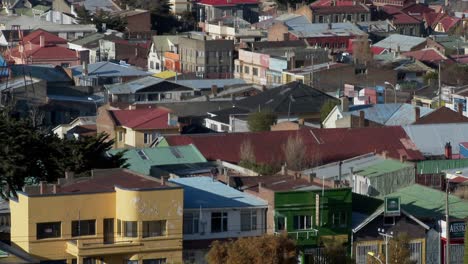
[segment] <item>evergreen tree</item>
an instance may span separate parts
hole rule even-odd
[[[269,111],[261,111],[250,114],[247,121],[248,125],[250,131],[254,132],[263,131],[268,131],[270,130],[270,126],[274,124],[275,123],[277,118],[274,114]]]

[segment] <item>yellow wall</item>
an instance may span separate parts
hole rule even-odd
[[[144,133],[148,133],[150,134],[154,133],[158,133],[162,135],[173,134],[179,134],[179,130],[178,128],[163,130],[157,130],[159,129],[151,130],[132,130],[134,129],[123,127],[125,128],[116,128],[116,139],[118,139],[118,130],[121,129],[125,131],[125,138],[124,142],[117,142],[116,140],[116,148],[121,148],[130,146],[135,147],[141,148],[143,147],[147,147],[151,144],[145,144],[144,141]]]
[[[149,258],[153,255],[159,258],[166,258],[175,263],[182,263],[182,228],[183,194],[182,188],[155,189],[142,191],[120,189],[116,187],[116,192],[91,194],[27,196],[20,193],[17,201],[11,201],[11,237],[12,243],[20,247],[32,255],[42,259],[71,259],[77,257],[68,253],[84,252],[88,255],[96,254],[105,259],[111,259],[109,263],[122,263],[123,259],[138,259]],[[142,238],[142,223],[146,220],[167,220],[166,236]],[[36,239],[36,224],[42,222],[61,222],[61,238]],[[77,220],[93,220],[96,219],[96,235],[76,237],[71,237],[71,222]],[[106,218],[114,218],[114,241],[125,241],[132,240],[132,246],[121,244],[109,245],[103,244],[104,226],[102,221]],[[122,236],[117,235],[117,219],[125,220],[138,221],[138,238],[124,238],[122,225]],[[106,256],[101,252],[114,253],[121,253],[118,262],[113,261],[111,256]],[[66,243],[79,238],[79,242],[75,244]],[[83,243],[92,243],[98,246],[87,245],[83,248]]]

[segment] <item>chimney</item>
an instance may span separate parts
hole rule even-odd
[[[165,184],[165,177],[163,176],[161,176],[161,185],[164,186]]]
[[[400,162],[405,163],[407,160],[407,155],[403,154],[400,154]]]
[[[70,171],[65,171],[65,178],[67,181],[68,182],[74,179],[74,172]]]
[[[463,116],[463,103],[458,103],[457,107],[459,108],[457,109],[459,114],[462,116]]]
[[[419,107],[415,107],[414,111],[415,109],[415,122],[419,120],[420,118],[420,108]]]
[[[341,104],[341,110],[344,112],[348,112],[349,110],[349,101],[348,97],[345,96],[340,98]]]
[[[218,92],[218,88],[217,85],[212,85],[211,87],[211,91],[213,96],[216,96]]]
[[[135,57],[138,57],[138,47],[135,47]]]
[[[298,123],[300,126],[304,126],[305,121],[304,118],[302,118],[298,120]]]
[[[359,114],[359,127],[364,127],[365,125],[365,115],[364,111],[360,111]]]
[[[287,175],[287,165],[286,164],[282,166],[281,167],[281,174],[285,176]]]
[[[57,184],[53,184],[52,194],[53,192],[55,195],[58,191],[59,187]]]
[[[47,182],[45,181],[40,181],[39,186],[40,184],[40,194],[46,194],[47,190]]]
[[[308,182],[311,183],[315,180],[313,179],[316,178],[316,173],[309,173],[308,177],[307,178]]]
[[[263,187],[263,186],[262,182],[259,182],[258,185],[259,193],[260,191]]]
[[[88,74],[88,65],[87,61],[83,61],[82,68],[82,72],[83,76],[87,76]]]
[[[387,159],[388,157],[388,151],[383,151],[382,154],[381,154],[384,159]]]
[[[40,35],[40,47],[45,47],[45,39],[44,35]]]
[[[168,126],[171,126],[171,113],[170,112],[168,113],[167,122]]]
[[[343,162],[341,161],[339,161],[339,176],[338,174],[339,178],[340,183],[342,179],[342,166]]]
[[[450,160],[451,158],[452,160],[452,147],[450,142],[447,142],[445,146],[445,158]]]

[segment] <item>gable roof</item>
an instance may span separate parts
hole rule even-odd
[[[391,104],[378,104],[372,105],[368,107],[363,108],[359,107],[358,109],[347,112],[348,113],[355,116],[359,116],[361,111],[363,111],[367,120],[381,124],[389,126],[396,125],[405,125],[413,123],[415,120],[414,108],[417,107],[420,109],[420,116],[424,116],[428,114],[434,110],[426,107],[420,107],[411,105],[409,104],[393,103]]]
[[[417,184],[415,184],[402,188],[387,196],[399,196],[401,201],[401,208],[418,218],[432,219],[436,219],[438,220],[445,216],[445,192],[444,192]],[[468,202],[453,195],[449,195],[450,216],[459,219],[465,219],[468,215]]]
[[[411,51],[411,49],[427,41],[426,40],[425,38],[409,36],[397,34],[392,34],[386,38],[374,44],[373,46],[381,47],[387,49],[397,50],[399,46],[401,52]]]
[[[165,129],[174,128],[178,126],[168,124],[170,123],[169,116],[170,111],[166,109],[160,108],[149,108],[145,109],[123,110],[111,110],[109,111],[115,122],[117,126],[121,126],[128,127],[134,129]]]
[[[48,45],[67,44],[68,42],[67,40],[59,37],[47,31],[40,29],[39,29],[30,33],[23,38],[23,43],[30,43],[38,45],[40,44],[40,37],[43,36],[45,41],[45,44]]]
[[[389,157],[399,159],[401,154],[407,155],[408,160],[423,160],[423,156],[409,138],[401,127],[379,127],[373,128],[368,127],[364,128],[309,129],[305,128],[295,131],[278,131],[235,133],[225,133],[190,135],[177,135],[164,137],[170,146],[194,144],[208,160],[215,160],[219,159],[237,164],[240,160],[240,147],[243,142],[251,141],[257,163],[281,163],[285,160],[283,148],[288,138],[298,136],[302,138],[306,150],[314,165],[328,163],[346,159],[373,152],[380,153],[384,151],[389,151]]]
[[[177,83],[154,77],[150,76],[139,78],[128,82],[104,86],[109,90],[109,94],[132,94],[144,90],[148,89],[154,92],[177,91],[192,91],[193,89],[189,87],[186,87]]]
[[[185,178],[173,178],[168,181],[178,184],[184,188],[184,208],[189,209],[198,209],[200,210],[208,208],[225,208],[254,207],[267,208],[267,203],[265,201],[243,192],[237,190],[209,177],[189,177]]]
[[[168,147],[150,148],[143,148],[127,149],[124,154],[123,158],[126,159],[126,164],[129,164],[128,169],[145,175],[150,175],[152,166],[155,166],[181,164],[188,164],[206,162],[206,160],[194,145],[190,144],[185,146]],[[120,151],[120,148],[108,151],[110,154],[114,155]]]
[[[31,49],[25,48],[24,55],[25,59],[32,58],[33,60],[38,59],[65,60],[79,60],[80,58],[78,52],[61,46],[43,46],[45,47],[36,46]],[[11,50],[11,57],[21,58],[21,53],[19,47],[19,45]]]
[[[337,101],[337,99],[317,89],[311,87],[300,82],[292,82],[284,85],[269,89],[256,95],[245,98],[236,102],[238,107],[247,109],[251,111],[257,111],[259,108],[264,109],[268,109],[275,113],[318,113],[325,102],[329,100],[333,101]]]
[[[447,57],[444,55],[439,51],[434,48],[427,48],[419,50],[406,52],[402,54],[403,56],[410,57],[423,62],[428,63],[437,63],[440,61],[447,60]]]
[[[458,145],[459,143],[467,141],[468,135],[468,123],[453,123],[449,124],[433,124],[411,125],[406,125],[402,127],[420,151],[426,156],[435,156],[444,155],[445,147],[446,142],[450,142],[454,145]],[[452,154],[458,154],[459,152],[458,148],[452,148]]]
[[[447,32],[460,22],[461,20],[460,18],[448,16],[445,16],[445,17],[438,21],[438,23],[440,23],[444,29],[445,32]]]
[[[112,77],[117,76],[121,77],[140,76],[146,76],[151,75],[151,73],[144,71],[139,70],[135,67],[113,63],[108,61],[103,61],[105,62],[101,62],[93,63],[88,65],[88,76],[105,77]],[[81,75],[83,70],[83,65],[78,65],[71,67],[73,76]]]
[[[432,124],[453,123],[468,123],[468,117],[463,116],[465,115],[460,115],[458,112],[454,111],[449,108],[445,107],[441,107],[422,117],[413,123],[414,124]]]
[[[309,24],[298,24],[288,25],[290,33],[299,38],[329,37],[333,37],[358,36],[362,36],[367,34],[356,25],[348,22],[340,23],[332,23],[332,27],[330,29],[328,23],[318,23],[310,24],[310,21]]]

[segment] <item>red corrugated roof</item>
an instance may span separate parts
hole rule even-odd
[[[113,116],[116,121],[117,125],[123,126],[135,129],[163,129],[174,128],[177,126],[170,126],[168,121],[170,111],[166,109],[157,108],[149,109],[120,110],[114,110],[110,111],[111,115]]]
[[[37,46],[30,50],[26,44],[24,55],[26,57],[30,57],[34,60],[35,59],[42,59],[67,60],[74,59],[78,60],[79,56],[76,51],[60,46],[47,46],[43,47]],[[11,50],[11,56],[19,58],[21,56],[19,51],[19,47],[16,47]]]
[[[66,40],[55,35],[51,33],[41,29],[39,29],[27,35],[23,38],[23,43],[26,43],[25,44],[29,42],[33,44],[39,45],[40,43],[40,36],[44,36],[45,43],[46,45],[55,44],[68,44],[67,40]]]
[[[198,4],[217,6],[232,6],[242,4],[257,4],[259,3],[258,0],[201,0],[197,2],[200,3]]]
[[[468,181],[468,178],[462,176],[458,176],[456,177],[448,180],[451,182],[454,183],[462,183]]]
[[[319,0],[314,2],[309,6],[332,6],[332,4],[335,4],[337,6],[351,6],[355,5],[355,1],[345,1],[341,0],[337,1],[331,0]]]
[[[425,49],[413,51],[402,53],[403,56],[410,57],[423,62],[430,63],[436,63],[440,61],[448,59],[444,56],[444,55],[435,49],[433,48],[427,48]]]
[[[439,23],[441,23],[443,28],[444,28],[444,31],[447,32],[458,23],[462,20],[459,18],[447,16],[446,16],[440,20]]]
[[[181,145],[194,144],[208,160],[214,160],[219,159],[231,162],[238,163],[240,159],[240,147],[243,142],[250,141],[253,147],[256,158],[256,162],[263,163],[280,163],[285,161],[284,156],[283,147],[286,143],[288,137],[299,135],[307,147],[308,155],[312,160],[311,163],[318,164],[322,164],[346,159],[371,152],[377,152],[388,151],[390,157],[399,158],[401,153],[407,155],[408,160],[423,160],[423,156],[401,127],[381,127],[377,128],[358,128],[350,129],[346,128],[332,129],[309,129],[305,128],[298,131],[282,131],[215,134],[170,136],[166,138],[169,144],[174,146]]]

